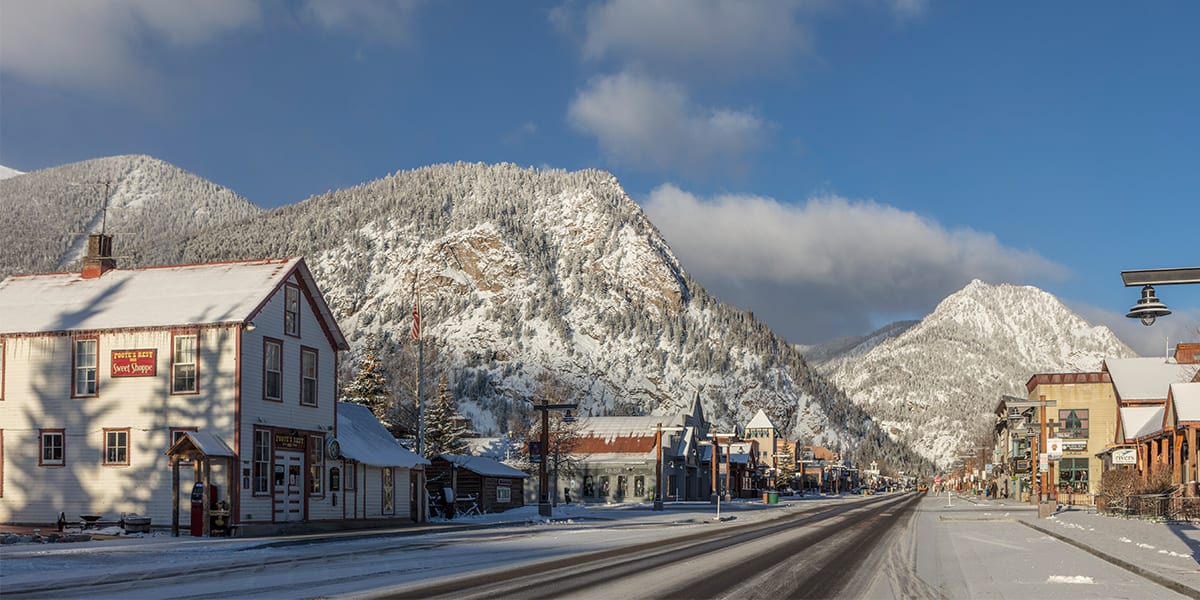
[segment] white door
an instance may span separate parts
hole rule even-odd
[[[274,458],[274,522],[283,522],[302,521],[304,517],[303,510],[303,464],[304,454],[299,452],[276,451]]]

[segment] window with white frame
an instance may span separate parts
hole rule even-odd
[[[281,365],[282,355],[282,345],[279,341],[268,339],[264,341],[264,399],[278,401],[282,400],[282,369]]]
[[[74,366],[74,396],[78,397],[85,396],[95,396],[97,392],[97,363],[98,359],[97,340],[93,339],[75,339],[74,344],[73,362]]]
[[[351,462],[345,463],[345,467],[342,482],[343,489],[347,491],[351,491],[355,489],[356,473],[356,464]]]
[[[508,487],[496,487],[496,501],[499,503],[509,503],[511,500],[511,489]]]
[[[265,494],[269,493],[269,477],[271,457],[271,434],[269,430],[255,429],[254,434],[253,495]]]
[[[129,464],[129,428],[122,429],[104,429],[105,451],[103,464],[110,466],[121,466]]]
[[[285,287],[285,295],[284,330],[285,334],[292,336],[300,336],[300,289],[290,285]]]
[[[322,486],[324,474],[324,438],[321,436],[310,436],[308,447],[309,481],[310,488],[309,493],[310,496],[323,496],[323,490]]]
[[[197,372],[198,348],[198,335],[194,333],[175,334],[173,340],[172,365],[172,393],[194,393],[198,391]]]
[[[301,352],[301,389],[300,404],[310,406],[317,406],[317,352],[312,349],[304,348]]]
[[[40,452],[39,465],[44,466],[61,466],[65,464],[65,434],[63,430],[59,429],[44,429],[40,431]]]

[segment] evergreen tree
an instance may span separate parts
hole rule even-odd
[[[343,391],[342,400],[362,405],[367,406],[381,423],[390,430],[395,426],[392,407],[393,403],[386,380],[374,350],[368,350],[360,363],[357,375]]]
[[[425,413],[425,458],[431,458],[443,453],[460,454],[464,453],[467,447],[464,440],[465,432],[462,426],[456,421],[459,417],[456,404],[452,395],[449,390],[447,379],[443,377],[439,385],[438,395],[429,405]]]

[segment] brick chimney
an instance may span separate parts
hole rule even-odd
[[[89,234],[87,254],[83,260],[81,277],[85,279],[98,278],[106,272],[116,268],[116,263],[112,255],[112,234]]]
[[[1179,343],[1176,348],[1175,359],[1178,364],[1193,364],[1200,363],[1200,343]]]

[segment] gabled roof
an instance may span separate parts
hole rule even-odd
[[[674,415],[603,417],[584,417],[578,419],[574,428],[577,435],[581,437],[596,437],[606,439],[614,439],[620,437],[649,436],[653,438],[660,423],[664,429],[665,438],[670,427],[670,433],[676,433],[685,423],[685,415]]]
[[[270,259],[131,269],[114,269],[97,278],[84,278],[78,273],[66,273],[12,276],[0,281],[0,334],[21,334],[243,323],[250,320],[280,285],[295,273],[309,289],[313,307],[323,320],[332,345],[340,349],[349,348],[303,259]]]
[[[746,427],[747,430],[754,429],[767,429],[778,430],[775,425],[765,413],[762,409],[759,409]]]
[[[507,477],[524,479],[530,477],[526,473],[497,461],[487,458],[467,455],[441,454],[437,456],[455,466],[484,476],[495,477]]]
[[[1200,367],[1195,364],[1178,364],[1174,360],[1152,357],[1137,357],[1139,358],[1106,359],[1103,364],[1103,369],[1110,374],[1117,396],[1121,402],[1151,401],[1165,401],[1170,384],[1190,381]]]
[[[1124,442],[1130,442],[1162,431],[1162,427],[1165,410],[1165,406],[1133,406],[1120,408],[1121,429],[1124,433]]]
[[[1170,386],[1169,401],[1175,411],[1175,422],[1195,422],[1200,421],[1200,382],[1189,382],[1187,383],[1175,383]]]
[[[235,457],[234,452],[222,439],[213,434],[204,432],[193,432],[189,431],[184,433],[171,446],[166,453],[168,455],[188,458],[201,457]]]
[[[338,443],[341,457],[371,466],[410,468],[419,465],[429,465],[429,461],[403,447],[384,427],[366,406],[343,402],[337,402],[337,428],[336,439]]]

